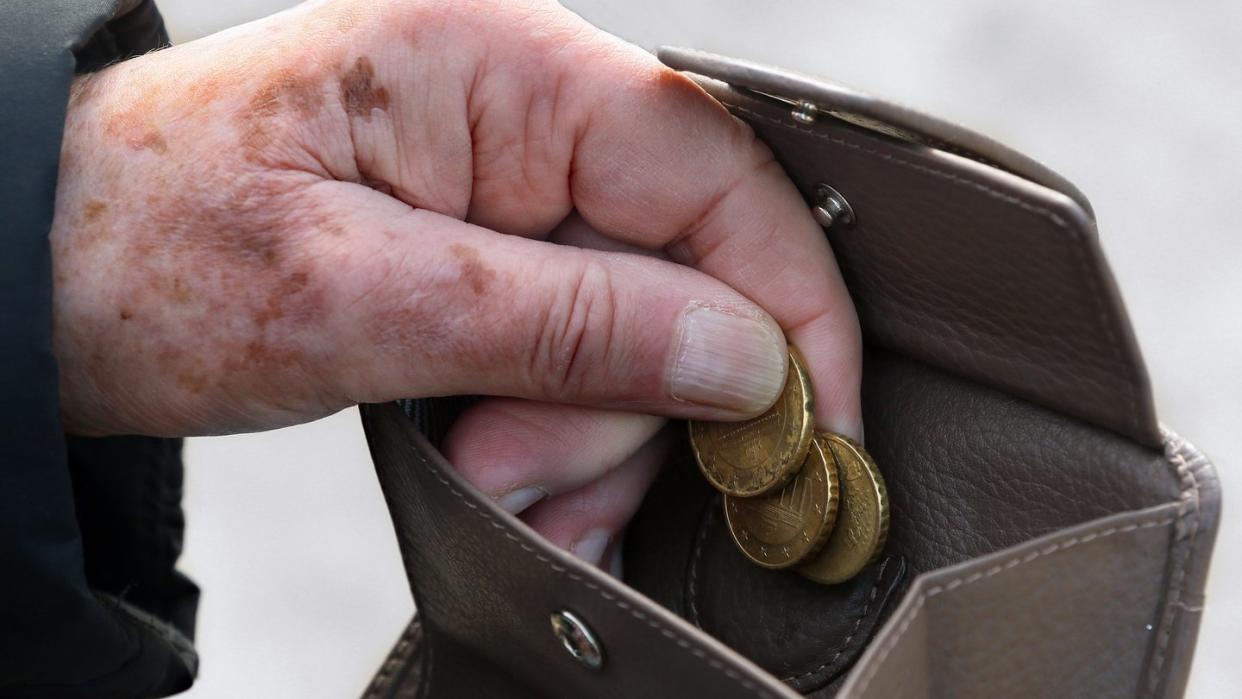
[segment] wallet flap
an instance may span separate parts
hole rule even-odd
[[[754,129],[812,204],[825,184],[841,195],[853,213],[849,225],[832,225],[827,234],[860,316],[866,340],[1122,434],[1154,449],[1161,444],[1146,372],[1125,311],[1097,239],[1094,222],[1076,190],[1046,168],[966,130],[866,96],[786,72],[694,52],[665,50],[660,55],[671,62],[743,81],[743,88],[704,76],[699,85]],[[858,118],[843,119],[844,109],[870,120],[865,128]],[[936,142],[901,135],[931,134]],[[983,153],[985,157],[966,157],[958,153]]]
[[[672,68],[726,83],[734,88],[782,102],[792,109],[806,110],[806,117],[813,119],[821,113],[905,141],[927,145],[996,167],[1059,192],[1074,200],[1090,215],[1092,211],[1087,197],[1067,179],[1036,160],[988,137],[953,123],[855,89],[789,70],[682,47],[660,47],[657,57]]]

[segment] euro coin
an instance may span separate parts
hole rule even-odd
[[[863,447],[849,439],[836,434],[823,434],[819,436],[837,464],[840,472],[840,505],[836,523],[824,547],[815,558],[797,568],[799,573],[818,582],[832,584],[849,580],[878,558],[887,538],[889,523],[889,502],[883,479],[874,461]]]
[[[826,446],[814,439],[802,467],[783,488],[767,495],[749,498],[724,496],[724,509],[730,533],[743,554],[755,563],[768,568],[787,568],[811,557],[824,545],[837,517],[839,492],[837,468]]]
[[[730,496],[753,497],[774,491],[788,482],[805,461],[812,440],[814,423],[812,390],[809,377],[796,350],[791,345],[786,382],[782,393],[770,409],[758,417],[740,422],[716,422],[690,421],[689,428],[691,443],[698,465],[707,479],[717,489]]]

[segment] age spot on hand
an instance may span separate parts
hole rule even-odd
[[[207,375],[200,372],[187,371],[177,375],[177,383],[184,389],[190,393],[195,394],[202,394],[211,382],[211,378]]]
[[[103,213],[107,210],[107,204],[97,199],[91,199],[85,205],[83,211],[83,220],[88,223],[98,220]]]
[[[234,238],[229,243],[232,249],[245,261],[259,264],[265,268],[272,268],[276,266],[279,259],[279,240],[271,231],[258,228],[253,229],[243,228],[234,233]]]
[[[132,137],[127,141],[132,150],[149,150],[157,154],[162,154],[167,152],[168,148],[167,142],[161,133],[153,127],[147,130],[139,137]]]
[[[496,276],[496,272],[488,267],[481,261],[478,251],[472,247],[458,243],[454,243],[449,248],[452,255],[457,259],[461,266],[461,279],[467,283],[475,295],[482,295],[490,286]]]
[[[324,102],[324,95],[320,84],[311,78],[288,69],[282,69],[271,74],[250,101],[250,114],[260,117],[270,117],[285,109],[289,109],[304,117],[311,117],[318,113]]]
[[[167,153],[168,143],[156,124],[159,117],[156,110],[161,94],[155,89],[151,89],[139,96],[124,108],[108,115],[105,124],[105,133],[120,139],[131,149],[135,151],[148,150],[157,154]]]
[[[172,284],[171,294],[171,298],[174,303],[181,304],[187,303],[191,298],[191,287],[182,277],[175,277]]]
[[[302,119],[312,119],[321,111],[324,101],[323,85],[315,79],[288,69],[280,69],[266,77],[247,105],[247,109],[237,115],[241,136],[241,142],[252,160],[276,141],[280,128],[273,125],[273,119],[283,112],[290,112]]]
[[[260,328],[267,326],[270,322],[279,320],[285,317],[286,311],[285,303],[306,290],[309,278],[307,273],[303,271],[297,271],[282,279],[263,304],[252,310],[251,317],[256,326]]]
[[[340,88],[342,103],[347,113],[352,116],[360,116],[366,119],[370,118],[373,110],[387,110],[390,100],[387,88],[374,84],[375,70],[370,60],[364,56],[357,59],[352,67],[341,76]]]
[[[301,364],[305,361],[303,352],[295,347],[287,348],[269,344],[261,340],[253,340],[246,345],[243,360],[239,362],[235,360],[226,361],[224,368],[228,371],[236,371],[244,369],[254,369],[285,368],[294,367]]]

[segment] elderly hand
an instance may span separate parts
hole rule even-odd
[[[824,237],[797,191],[752,132],[686,79],[551,2],[398,0],[315,2],[214,36],[115,65],[75,83],[67,121],[52,237],[55,273],[54,330],[64,424],[83,434],[197,435],[259,430],[311,420],[358,402],[456,394],[488,394],[453,427],[445,452],[463,474],[554,542],[595,563],[607,563],[671,441],[663,418],[741,419],[763,412],[781,390],[786,366],[784,332],[803,350],[813,379],[819,427],[859,434],[860,341],[855,315]]]

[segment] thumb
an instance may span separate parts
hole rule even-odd
[[[377,192],[347,183],[324,183],[332,192],[328,209],[336,227],[347,232],[348,245],[323,236],[311,242],[334,288],[327,319],[334,341],[329,372],[346,396],[360,402],[455,394],[501,395],[701,419],[737,419],[757,415],[773,403],[783,387],[788,363],[784,335],[769,315],[722,282],[690,268],[648,257],[581,249],[501,234],[426,210],[416,210]]]

